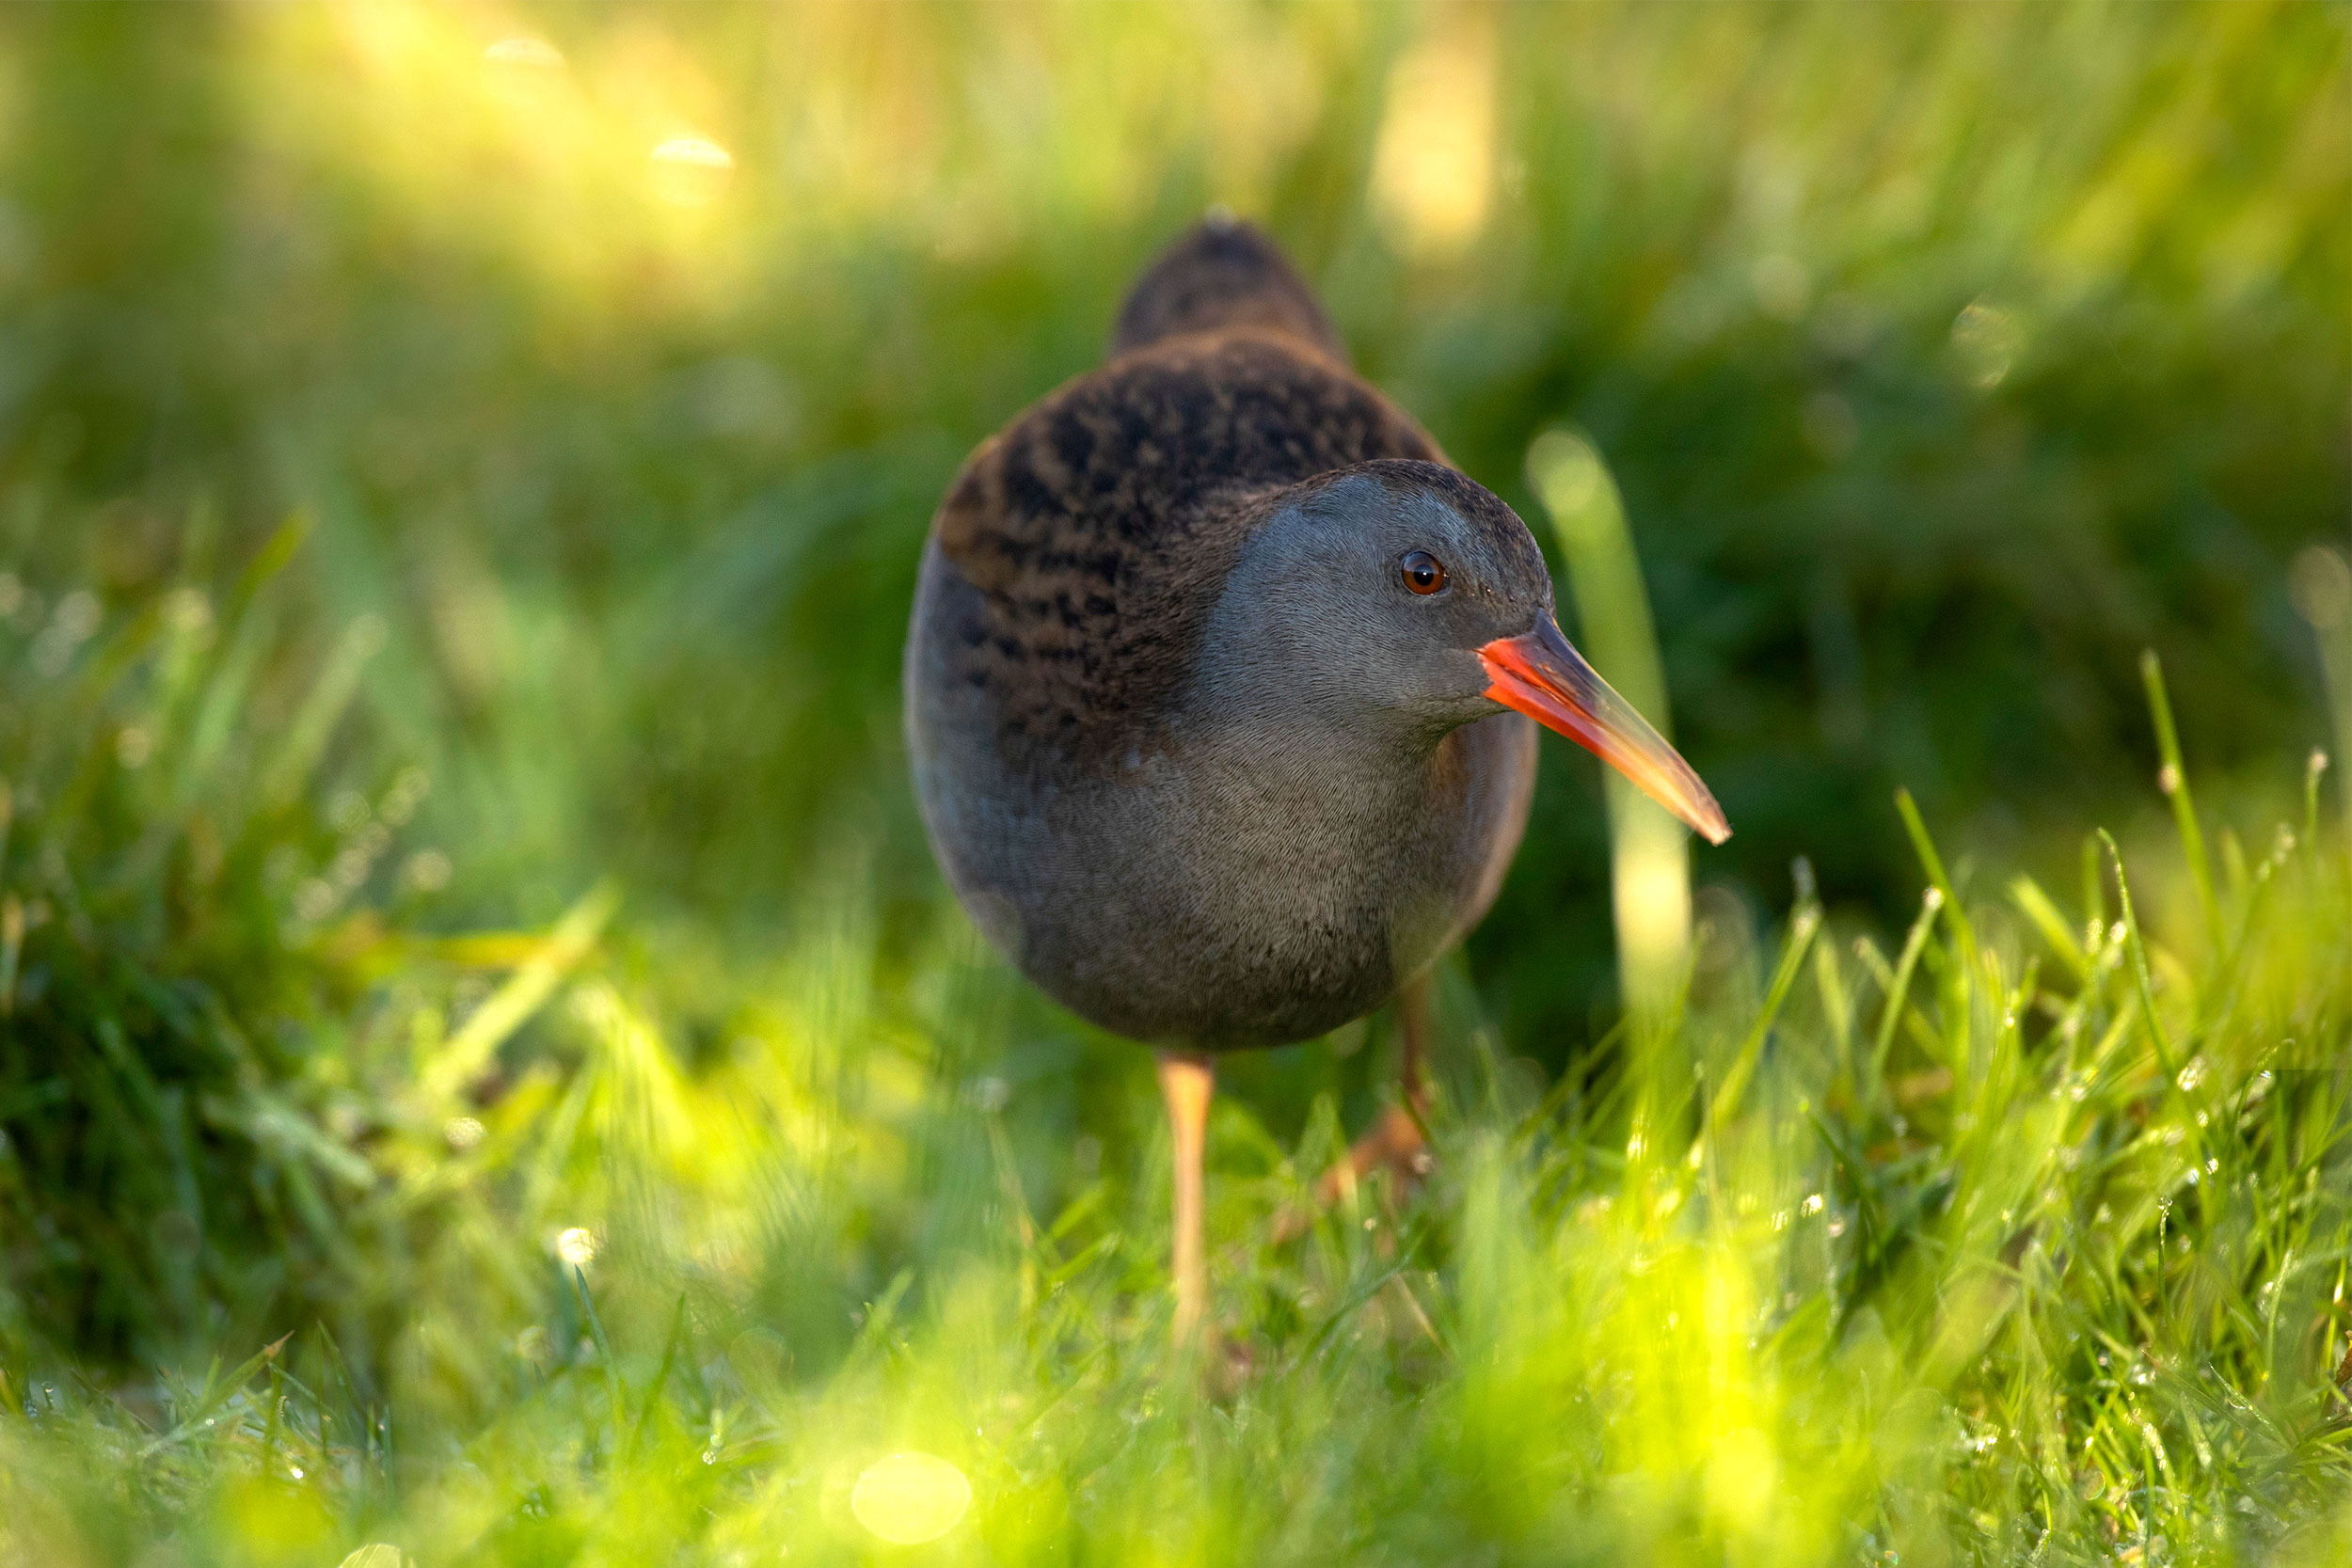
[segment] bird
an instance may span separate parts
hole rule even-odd
[[[1093,1025],[1152,1048],[1172,1137],[1173,1334],[1191,1339],[1207,1307],[1202,1232],[1204,1136],[1219,1054],[1310,1040],[1400,999],[1401,1099],[1349,1154],[1348,1170],[1422,1158],[1427,974],[1493,903],[1530,816],[1539,723],[1588,748],[1711,843],[1729,836],[1724,815],[1696,772],[1584,661],[1557,626],[1552,581],[1534,537],[1507,503],[1454,467],[1422,427],[1357,372],[1324,307],[1264,231],[1220,210],[1175,239],[1135,281],[1117,315],[1106,360],[1044,396],[978,444],[944,495],[922,553],[903,663],[904,722],[914,794],[938,864],[978,932],[1043,992]]]

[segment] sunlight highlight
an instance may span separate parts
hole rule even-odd
[[[259,54],[294,87],[255,105],[255,128],[264,144],[348,170],[431,248],[518,263],[540,286],[536,300],[591,320],[637,319],[667,309],[714,308],[736,295],[752,240],[722,196],[731,188],[734,159],[712,129],[725,123],[725,99],[696,55],[651,22],[580,30],[563,49],[545,38],[492,24],[471,11],[388,0],[360,8],[255,11],[247,23]]]
[[[559,67],[564,62],[561,52],[546,40],[531,37],[516,37],[497,40],[485,50],[485,58],[497,63],[544,68]]]
[[[903,1545],[920,1544],[944,1535],[959,1522],[970,1504],[972,1494],[967,1479],[953,1464],[929,1453],[911,1451],[890,1455],[866,1469],[856,1481],[850,1502],[854,1516],[873,1534],[889,1543]]]
[[[1466,28],[1421,42],[1399,58],[1389,74],[1387,108],[1375,147],[1373,186],[1379,211],[1404,249],[1420,260],[1441,260],[1462,252],[1485,227],[1490,203],[1495,158],[1495,59],[1491,35]]]
[[[649,154],[654,175],[654,189],[663,199],[679,205],[697,206],[712,202],[723,193],[735,166],[732,156],[717,143],[699,136],[677,136],[658,144]]]
[[[1598,450],[1581,433],[1558,428],[1540,435],[1530,448],[1526,467],[1529,482],[1550,515],[1565,557],[1582,651],[1619,693],[1670,739],[1669,703],[1647,600],[1618,493]],[[1670,1008],[1689,960],[1692,915],[1687,830],[1614,771],[1604,772],[1612,832],[1612,892],[1621,986],[1628,1004],[1640,1017],[1661,1017]]]
[[[411,1561],[398,1547],[389,1544],[375,1543],[360,1546],[344,1557],[337,1568],[409,1568]],[[297,1469],[292,1472],[297,1480],[302,1472]]]

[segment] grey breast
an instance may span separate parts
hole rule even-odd
[[[1226,723],[1213,712],[1176,712],[1152,742],[1098,763],[1010,765],[1001,748],[997,690],[953,677],[951,640],[977,612],[977,593],[934,545],[926,552],[905,668],[907,726],[918,797],[938,857],[958,895],[990,941],[1049,994],[1092,1022],[1133,1038],[1229,1049],[1307,1039],[1372,1009],[1477,921],[1492,899],[1524,827],[1534,772],[1534,727],[1514,713],[1476,721],[1414,755],[1356,745],[1343,734]]]

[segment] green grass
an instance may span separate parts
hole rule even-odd
[[[2352,746],[2352,585],[2340,529],[2352,477],[2352,27],[2343,6],[1853,8],[0,8],[0,1564],[358,1564],[843,1561],[2337,1564],[2352,1557],[2352,792],[2309,749]],[[1524,467],[1540,432],[1575,432],[1647,591],[1677,734],[1740,832],[1694,857],[1695,968],[1671,1028],[1619,1026],[1601,788],[1581,753],[1548,749],[1534,830],[1494,917],[1439,975],[1436,1173],[1409,1197],[1374,1181],[1286,1245],[1273,1228],[1381,1101],[1392,1022],[1228,1063],[1211,1136],[1216,1351],[1187,1366],[1168,1346],[1166,1141],[1147,1058],[1048,1006],[984,949],[938,884],[903,784],[896,661],[921,531],[960,454],[1015,408],[1090,362],[1133,266],[1212,198],[1263,214],[1324,291],[1366,369],[1548,536]],[[877,1464],[912,1449],[954,1465],[970,1504],[934,1544],[889,1545]],[[1460,134],[1487,150],[1486,210],[1454,231],[1379,150]],[[732,184],[683,189],[644,150],[691,131],[734,150]],[[560,45],[561,66],[484,53],[525,33]]]
[[[185,586],[103,630],[13,744],[47,782],[16,788],[6,959],[14,1112],[4,1174],[8,1275],[0,1548],[30,1561],[325,1562],[374,1540],[430,1562],[860,1560],[884,1548],[849,1503],[863,1470],[900,1449],[940,1455],[968,1479],[971,1506],[931,1553],[967,1561],[2338,1561],[2352,1529],[2352,1406],[2333,1375],[2352,1338],[2352,863],[2321,820],[2321,770],[2298,768],[2302,810],[2210,861],[2181,774],[2179,834],[2118,860],[2105,834],[2085,841],[2079,894],[1947,867],[1905,796],[1928,896],[1899,947],[1844,928],[1804,896],[1770,953],[1710,925],[1677,1032],[1599,1044],[1553,1084],[1501,1048],[1457,966],[1444,986],[1434,1180],[1406,1199],[1376,1180],[1285,1246],[1273,1227],[1344,1143],[1335,1099],[1320,1094],[1295,1134],[1263,1115],[1314,1047],[1244,1065],[1211,1128],[1217,1348],[1188,1367],[1168,1343],[1164,1139],[1142,1053],[1073,1028],[986,955],[949,908],[885,944],[857,845],[755,967],[729,968],[692,930],[638,918],[599,887],[544,932],[428,939],[389,923],[433,876],[401,843],[416,777],[307,804],[301,780],[348,676],[285,666],[287,721],[263,730],[271,588],[253,568],[211,616]],[[128,1377],[77,1374],[75,1351],[134,1354]]]

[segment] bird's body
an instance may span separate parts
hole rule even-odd
[[[1274,640],[1258,601],[1220,591],[1252,546],[1270,499],[1319,476],[1383,458],[1424,481],[1457,483],[1419,428],[1306,338],[1257,326],[1162,340],[1132,350],[1047,398],[979,451],[951,493],[926,557],[906,671],[907,710],[922,803],[947,876],[984,930],[1041,988],[1091,1022],[1136,1039],[1222,1050],[1310,1038],[1375,1008],[1485,912],[1523,829],[1535,760],[1532,724],[1503,711],[1407,748],[1370,745],[1344,723],[1318,722],[1313,704],[1248,691],[1248,665]],[[1339,483],[1378,484],[1377,470]]]
[[[1351,371],[1320,306],[1267,240],[1230,219],[1196,228],[1144,274],[1123,307],[1110,361],[1044,398],[975,451],[940,509],[922,564],[905,665],[906,721],[918,799],[946,875],[982,931],[1038,985],[1090,1022],[1162,1049],[1162,1081],[1177,1134],[1179,1331],[1200,1312],[1199,1171],[1212,1052],[1306,1039],[1370,1011],[1414,978],[1487,910],[1525,827],[1535,760],[1533,717],[1587,745],[1714,838],[1727,831],[1702,784],[1563,640],[1541,552],[1507,505],[1449,467],[1425,433]],[[1395,1112],[1375,1141],[1387,1158],[1418,1145],[1418,1117]],[[1421,1103],[1408,1029],[1406,1102]]]

